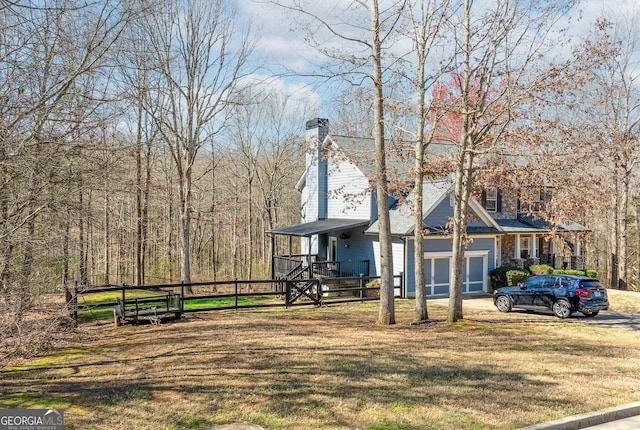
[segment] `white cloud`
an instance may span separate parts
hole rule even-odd
[[[287,104],[293,113],[307,114],[310,112],[314,113],[319,111],[321,104],[321,97],[310,85],[300,82],[296,82],[291,79],[286,79],[258,74],[254,74],[249,76],[244,77],[242,83],[245,86],[254,88],[258,92],[266,94],[277,94],[287,100]]]

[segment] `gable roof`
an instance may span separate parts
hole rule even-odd
[[[425,222],[422,227],[434,233],[443,233],[445,225],[431,225],[427,224],[429,215],[449,196],[453,189],[453,182],[448,177],[447,179],[431,180],[423,181],[423,219]],[[398,236],[405,236],[413,234],[415,227],[412,210],[415,194],[410,194],[408,198],[404,201],[399,203],[390,210],[390,216],[391,234]],[[480,234],[483,233],[501,233],[502,229],[480,204],[477,200],[471,197],[469,204],[470,208],[483,222],[485,226],[469,226],[467,230],[470,233]],[[379,223],[377,219],[369,228],[365,230],[365,234],[379,234]]]
[[[323,144],[327,147],[331,144],[333,150],[339,153],[355,164],[357,168],[361,170],[366,177],[375,177],[374,138],[367,138],[328,134]],[[398,144],[391,141],[386,152],[386,166],[388,171],[392,173],[395,179],[404,179],[409,180],[414,168],[415,158],[414,160],[413,144],[410,142],[401,142]],[[425,159],[431,156],[453,156],[457,151],[457,146],[454,144],[436,143],[430,143],[426,150]]]

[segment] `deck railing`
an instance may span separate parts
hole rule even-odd
[[[274,277],[279,278],[285,277],[289,274],[295,271],[301,267],[308,267],[310,263],[309,260],[312,262],[316,261],[318,257],[317,255],[307,255],[273,256],[273,272]]]
[[[334,277],[369,276],[369,260],[349,260],[347,261],[327,261],[319,262],[319,261],[312,263],[312,270],[313,274],[323,277]]]
[[[369,270],[370,266],[369,260],[326,261],[320,261],[320,259],[316,254],[310,255],[273,256],[274,276],[278,278],[285,278],[289,279],[292,273],[298,273],[307,267],[310,270],[306,276],[310,278],[315,276],[332,278],[336,277],[369,276],[370,272]]]

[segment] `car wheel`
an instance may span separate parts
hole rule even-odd
[[[585,317],[594,317],[599,314],[599,311],[582,311]]]
[[[562,319],[568,318],[571,314],[572,312],[569,303],[565,300],[561,299],[554,302],[554,303],[552,307],[554,314],[558,317]]]
[[[508,296],[501,295],[496,298],[496,305],[497,309],[501,312],[510,312],[512,308],[512,305],[510,300]]]

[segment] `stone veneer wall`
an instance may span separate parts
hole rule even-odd
[[[517,219],[517,193],[513,191],[509,190],[500,190],[502,202],[501,206],[502,212],[490,212],[491,216],[495,219]]]

